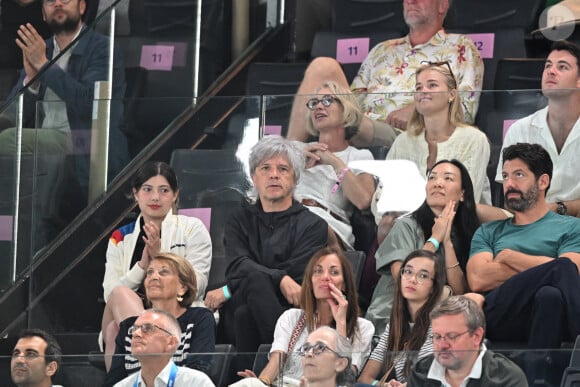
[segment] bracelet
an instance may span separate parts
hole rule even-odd
[[[331,192],[335,194],[344,178],[345,174],[350,170],[348,166],[344,167],[338,176],[337,180],[333,186]]]
[[[434,247],[436,252],[437,251],[439,250],[440,244],[438,240],[433,237],[431,237],[425,242],[430,242]]]
[[[375,379],[371,384],[372,386],[376,386],[379,382],[379,380]]]
[[[457,263],[453,265],[446,268],[448,270],[459,266],[460,265],[458,261]]]
[[[266,385],[269,386],[271,385],[271,382],[269,378],[265,376],[261,376],[260,378],[259,376],[259,380]]]
[[[227,300],[231,299],[231,294],[227,285],[224,285],[222,288],[224,295],[226,299]]]

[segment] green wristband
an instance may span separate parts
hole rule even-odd
[[[224,295],[226,299],[227,300],[231,299],[231,294],[227,285],[224,285],[222,288]]]
[[[435,251],[438,251],[440,246],[440,244],[438,240],[433,237],[429,237],[431,238],[428,238],[427,242],[429,242],[434,245]]]

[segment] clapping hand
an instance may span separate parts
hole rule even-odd
[[[46,45],[44,40],[42,37],[30,23],[20,26],[17,32],[18,36],[15,43],[21,48],[23,55],[23,65],[28,80],[35,76],[38,71],[48,60],[46,56]]]
[[[457,202],[450,200],[446,205],[441,214],[435,218],[435,222],[432,229],[432,237],[436,239],[441,243],[451,240],[451,233],[453,222],[456,212],[455,207]]]

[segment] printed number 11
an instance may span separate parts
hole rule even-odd
[[[153,61],[154,63],[161,62],[162,56],[162,54],[153,53],[152,55],[153,57]]]
[[[354,55],[356,56],[358,52],[358,46],[353,46],[355,47],[348,47],[349,54],[350,56]]]

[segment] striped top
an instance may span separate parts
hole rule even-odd
[[[395,361],[394,361],[396,377],[397,381],[405,383],[408,375],[404,375],[404,368],[406,360],[411,356],[413,364],[420,359],[433,353],[432,333],[431,326],[429,328],[426,339],[418,353],[414,353],[408,352],[399,352],[395,357]],[[389,323],[384,332],[381,336],[379,342],[371,354],[370,359],[384,364],[389,336]],[[409,323],[412,329],[413,323]]]

